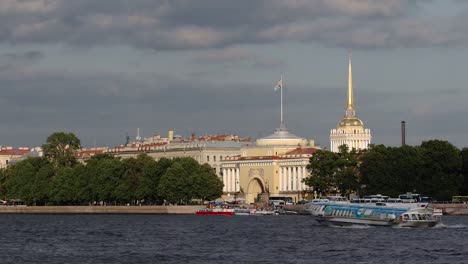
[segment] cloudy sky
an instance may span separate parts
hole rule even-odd
[[[322,146],[329,146],[329,132],[343,116],[346,99],[347,65],[347,49],[353,50],[353,74],[357,114],[373,132],[373,143],[398,146],[400,142],[400,120],[407,121],[407,143],[416,145],[427,139],[445,139],[459,147],[468,147],[468,49],[468,1],[455,0],[156,0],[0,0],[0,146],[38,146],[54,131],[73,131],[85,146],[113,146],[123,144],[127,133],[133,138],[139,126],[142,136],[157,134],[167,135],[168,129],[185,136],[193,132],[197,134],[234,133],[244,137],[258,138],[270,134],[279,124],[279,94],[272,89],[282,73],[284,81],[286,126],[296,135],[314,140]]]

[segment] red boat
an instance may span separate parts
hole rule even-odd
[[[222,208],[204,208],[206,209],[201,209],[196,211],[196,214],[199,215],[234,215],[234,209]]]

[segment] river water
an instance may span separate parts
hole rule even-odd
[[[343,228],[320,226],[311,216],[207,216],[185,215],[0,215],[1,230],[0,239],[0,263],[468,263],[468,217],[443,216],[443,226],[427,229],[415,229],[380,227],[363,227],[359,226]]]

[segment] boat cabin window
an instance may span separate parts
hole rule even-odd
[[[411,215],[412,220],[418,220],[417,216],[414,214]]]
[[[405,221],[406,221],[410,220],[409,215],[405,214],[403,216]]]

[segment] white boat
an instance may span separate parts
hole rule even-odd
[[[279,211],[277,210],[263,210],[265,209],[259,210],[254,209],[250,211],[250,215],[262,216],[265,215],[279,215]]]
[[[419,208],[417,209],[413,209],[409,210],[401,215],[395,220],[395,224],[401,227],[432,227],[436,225],[440,220],[440,216],[432,210],[425,208]]]
[[[330,225],[353,225],[357,224],[364,225],[387,226],[416,227],[431,227],[437,224],[441,218],[434,214],[433,209],[427,203],[414,205],[405,203],[388,205],[384,202],[372,203],[358,203],[342,202],[320,201],[308,204],[307,210],[319,223]]]
[[[251,209],[250,211],[250,209],[240,208],[235,208],[234,211],[234,215],[239,216],[249,216],[250,214]]]

